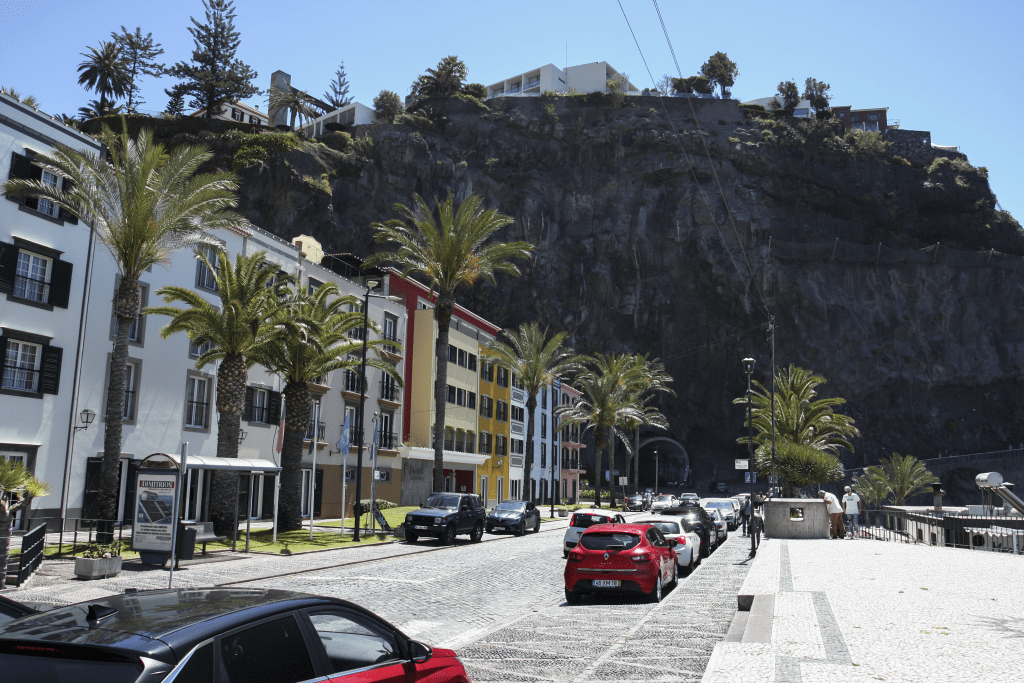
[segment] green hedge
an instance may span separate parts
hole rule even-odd
[[[260,125],[216,119],[207,120],[202,118],[192,117],[169,118],[157,117],[135,114],[122,117],[127,125],[129,135],[133,137],[144,127],[153,131],[155,137],[159,139],[169,139],[181,133],[189,133],[196,134],[205,132],[219,134],[235,131],[250,133],[270,130]],[[81,131],[91,135],[99,135],[104,124],[115,132],[121,132],[122,115],[108,115],[89,119],[81,124]]]
[[[398,504],[382,499],[377,499],[376,503],[379,510],[385,510],[399,507]],[[369,509],[371,502],[370,498],[359,501],[364,510]]]

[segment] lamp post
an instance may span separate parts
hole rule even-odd
[[[748,433],[749,437],[748,444],[748,467],[750,486],[750,496],[749,503],[751,507],[751,514],[749,522],[751,526],[750,531],[751,546],[750,555],[752,557],[756,555],[756,535],[753,528],[754,522],[754,504],[753,499],[754,463],[753,440],[752,409],[752,396],[751,379],[755,361],[753,358],[748,357],[743,359],[742,363],[747,377],[747,413]]]
[[[655,472],[655,480],[654,495],[658,495],[658,477],[659,473],[658,462],[658,450],[656,447],[654,450],[654,455],[656,463]]]

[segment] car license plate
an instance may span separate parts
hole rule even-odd
[[[427,526],[422,526],[416,525],[415,524],[414,529],[421,530],[427,530],[430,528]]]
[[[592,581],[593,587],[604,588],[613,588],[620,587],[620,580],[604,580],[598,579]]]
[[[493,530],[498,531],[504,531],[505,527],[503,526],[495,526],[494,525]]]

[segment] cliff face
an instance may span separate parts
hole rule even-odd
[[[743,412],[730,401],[746,389],[740,359],[749,354],[759,361],[754,377],[766,381],[769,359],[763,324],[769,309],[777,320],[776,363],[809,367],[829,380],[822,394],[843,396],[863,435],[846,466],[866,465],[895,450],[920,456],[1003,448],[1024,441],[1024,315],[1024,260],[998,254],[1024,254],[1024,240],[1015,222],[994,207],[985,172],[961,161],[915,164],[847,145],[823,127],[747,118],[732,101],[696,100],[699,131],[686,100],[635,97],[618,110],[602,97],[500,100],[482,108],[461,100],[434,104],[435,125],[368,127],[358,156],[312,145],[243,169],[242,210],[254,223],[288,238],[304,232],[318,238],[328,252],[373,253],[371,223],[395,217],[394,202],[409,203],[413,192],[427,197],[476,193],[516,221],[501,238],[529,240],[537,249],[521,277],[459,293],[459,301],[504,327],[531,320],[568,332],[580,352],[645,352],[664,359],[679,395],[660,404],[672,425],[672,436],[687,448],[698,481],[730,476]]]

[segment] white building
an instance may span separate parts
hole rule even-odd
[[[626,85],[626,94],[637,95],[641,92],[623,75],[606,62],[602,61],[568,67],[564,70],[550,64],[504,79],[487,87],[487,98],[515,96],[537,96],[545,92],[575,92],[580,93],[607,92],[607,81],[611,79],[619,80]]]
[[[741,103],[748,105],[759,105],[763,106],[769,111],[781,108],[782,104],[781,98],[777,96],[765,97]],[[810,101],[802,98],[792,113],[794,118],[809,118],[813,116]]]
[[[265,126],[269,125],[270,119],[268,114],[260,111],[258,106],[253,107],[244,103],[235,101],[222,106],[219,112],[215,113],[212,118],[222,120]],[[206,109],[200,109],[189,116],[200,118],[205,118]]]
[[[89,282],[89,258],[98,248],[89,228],[72,215],[41,199],[11,197],[0,201],[0,352],[0,458],[23,462],[36,477],[50,484],[50,495],[33,500],[31,516],[59,518],[65,475],[63,466],[78,414],[74,400],[75,374],[81,362],[80,350],[83,295]],[[81,151],[102,154],[101,143],[8,96],[0,94],[0,178],[34,178],[58,186],[64,181],[31,164],[33,156],[50,151],[59,143]]]
[[[352,102],[345,106],[298,126],[300,130],[310,137],[319,137],[329,130],[325,127],[329,124],[336,124],[353,126],[372,124],[376,122],[376,114],[375,110],[358,102]]]

